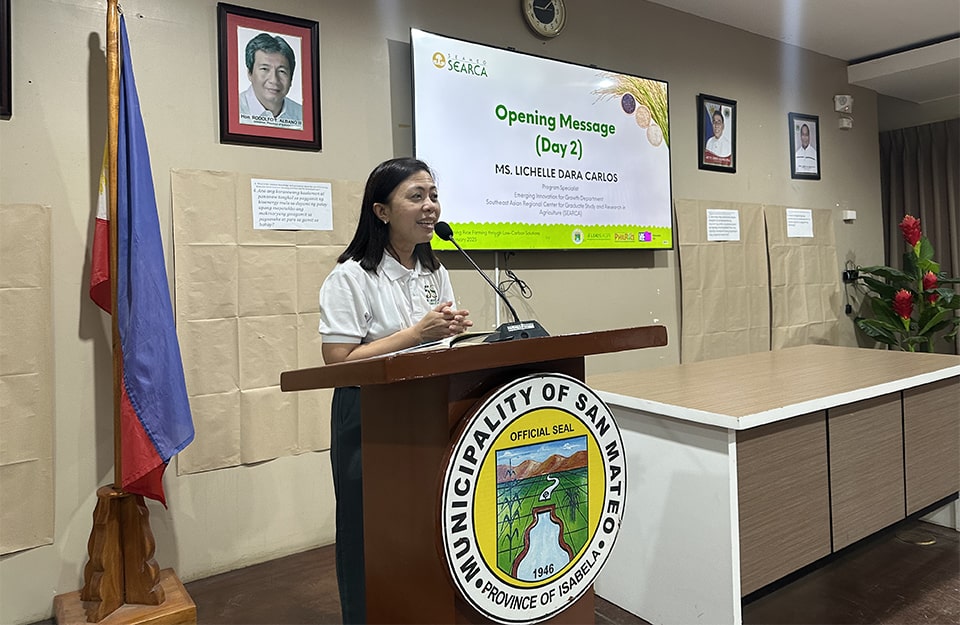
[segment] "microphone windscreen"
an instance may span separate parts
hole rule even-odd
[[[447,241],[451,240],[453,237],[453,233],[452,229],[449,224],[443,221],[440,221],[435,224],[435,232],[442,240]]]

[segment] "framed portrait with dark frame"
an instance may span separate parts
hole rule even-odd
[[[820,159],[819,126],[819,120],[818,116],[790,112],[788,116],[789,122],[789,131],[791,178],[796,179],[805,179],[820,180],[821,176]]]
[[[222,3],[218,3],[218,47],[220,143],[317,151],[321,150],[321,129],[319,75],[319,22]]]
[[[700,169],[732,173],[736,173],[736,105],[735,101],[699,93],[697,97],[698,123],[698,165]]]
[[[12,87],[11,46],[11,29],[10,0],[0,0],[0,118],[9,119],[12,114]]]

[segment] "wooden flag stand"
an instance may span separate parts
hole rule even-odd
[[[142,496],[128,493],[110,486],[98,488],[98,502],[93,515],[93,526],[88,543],[89,559],[84,570],[84,586],[82,590],[56,596],[54,602],[57,624],[100,623],[104,625],[124,624],[189,625],[196,623],[196,606],[172,569],[160,570],[154,558],[155,542],[149,523],[149,513]]]
[[[126,492],[120,488],[122,472],[122,451],[120,431],[120,403],[123,372],[117,316],[117,155],[119,128],[120,65],[119,46],[119,0],[109,0],[107,14],[108,103],[109,109],[108,135],[111,303],[113,355],[114,453],[114,485],[99,488],[91,533],[88,542],[88,561],[84,570],[84,585],[82,590],[55,596],[54,607],[58,625],[92,623],[107,625],[193,625],[197,623],[196,606],[172,569],[160,570],[154,558],[155,542],[149,522],[149,512],[142,496]]]

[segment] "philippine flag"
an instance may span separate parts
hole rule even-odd
[[[161,477],[170,459],[193,441],[194,429],[185,384],[168,285],[152,175],[124,19],[120,15],[121,69],[119,118],[117,225],[117,322],[119,327],[122,377],[120,420],[121,457],[114,460],[121,463],[121,489],[155,499],[166,505]],[[90,296],[101,308],[110,313],[109,225],[107,212],[105,175],[101,174],[101,195],[93,245]]]

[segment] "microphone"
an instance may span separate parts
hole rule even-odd
[[[516,311],[504,294],[500,290],[459,244],[454,238],[451,226],[442,220],[435,224],[435,232],[440,239],[451,242],[479,273],[505,304],[514,319],[514,323],[501,324],[494,333],[484,339],[484,342],[496,342],[524,338],[532,338],[549,336],[548,332],[536,320],[521,321]]]

